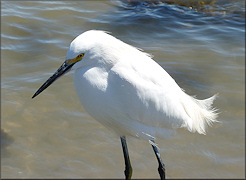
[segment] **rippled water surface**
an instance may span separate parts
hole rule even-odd
[[[213,105],[220,110],[219,123],[208,129],[207,136],[190,133],[183,129],[178,129],[173,137],[169,139],[157,139],[161,154],[166,166],[167,178],[243,178],[245,174],[245,25],[245,1],[241,0],[219,1],[197,5],[180,3],[181,1],[151,3],[141,2],[128,3],[124,1],[41,1],[36,2],[28,1],[1,1],[1,177],[6,178],[124,178],[124,161],[119,137],[94,120],[85,111],[78,100],[73,86],[72,73],[62,77],[35,99],[30,98],[40,86],[61,64],[65,59],[67,49],[71,41],[78,35],[86,30],[97,29],[109,31],[116,37],[153,55],[155,60],[165,69],[188,94],[195,95],[201,100],[219,92],[219,97]],[[128,137],[127,141],[133,169],[133,178],[159,178],[156,159],[148,142]]]

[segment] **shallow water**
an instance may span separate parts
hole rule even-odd
[[[175,135],[169,139],[157,139],[161,154],[166,166],[167,178],[245,178],[245,7],[245,1],[239,0],[224,1],[219,0],[215,4],[191,8],[177,4],[157,3],[129,3],[121,1],[62,1],[37,2],[27,1],[20,2],[14,1],[1,1],[1,177],[6,178],[124,178],[124,161],[119,137],[94,120],[85,112],[78,99],[73,86],[72,73],[62,77],[35,99],[30,99],[35,92],[61,64],[65,59],[67,49],[71,41],[79,34],[90,29],[99,29],[108,31],[118,38],[141,49],[153,55],[155,60],[165,69],[188,94],[195,95],[201,100],[219,92],[219,97],[213,105],[220,110],[219,123],[208,129],[207,136],[190,133],[183,129],[178,129]],[[133,178],[159,178],[157,170],[157,162],[151,147],[148,142],[132,138],[127,138],[129,151],[133,168]]]

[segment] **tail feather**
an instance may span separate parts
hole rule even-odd
[[[188,96],[188,98],[184,101],[187,103],[183,103],[183,106],[186,112],[189,117],[185,125],[188,129],[188,130],[192,132],[196,132],[196,131],[200,134],[206,134],[206,129],[207,125],[211,126],[213,123],[218,122],[216,119],[218,115],[217,111],[218,110],[212,107],[213,102],[216,98],[218,96],[217,94],[209,98],[202,100],[195,99],[194,97]]]

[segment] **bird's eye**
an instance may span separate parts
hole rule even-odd
[[[78,58],[82,58],[84,55],[84,53],[82,53],[78,55]]]

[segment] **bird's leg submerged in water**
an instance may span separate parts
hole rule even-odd
[[[121,137],[121,142],[124,156],[125,164],[125,169],[124,174],[125,172],[125,178],[127,179],[131,179],[132,173],[132,169],[129,156],[127,145],[126,141],[125,136],[121,136],[120,139]]]
[[[155,146],[155,142],[154,139],[149,140],[152,142],[151,144],[154,151],[159,164],[158,171],[160,175],[161,180],[164,180],[165,178],[165,166],[160,156],[160,154],[158,150],[156,144]]]

